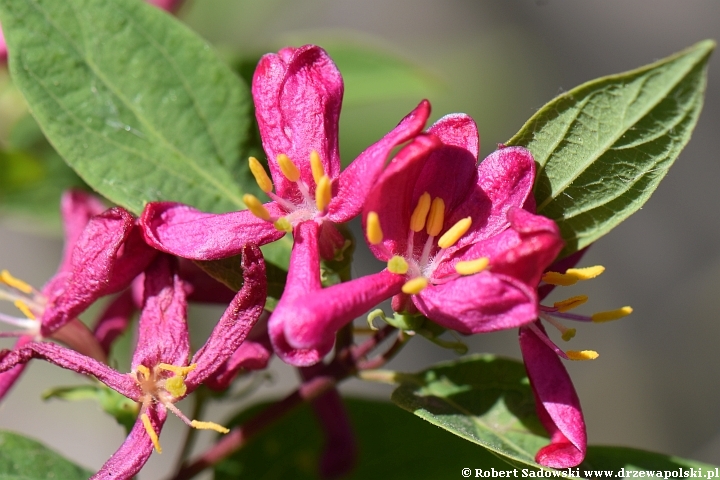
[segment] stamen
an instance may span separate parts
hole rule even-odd
[[[410,280],[404,284],[402,288],[402,292],[409,295],[418,294],[428,286],[428,279],[424,277],[417,277]]]
[[[310,161],[312,174],[316,185],[319,185],[320,180],[325,174],[324,168],[321,161],[320,157],[317,151],[313,150],[310,155]]]
[[[556,272],[546,272],[541,279],[546,283],[559,286],[568,286],[573,285],[579,281],[589,280],[598,276],[604,272],[605,268],[601,266],[591,266],[593,267],[577,268],[568,269],[565,274],[563,274]]]
[[[593,360],[599,357],[599,355],[596,351],[590,350],[584,350],[582,351],[569,351],[565,352],[567,356],[570,360],[574,360],[578,361],[585,360]]]
[[[426,227],[426,231],[428,235],[434,237],[438,235],[442,229],[444,221],[444,211],[445,207],[443,199],[437,196],[432,202],[430,209]]]
[[[136,367],[136,371],[140,373],[147,379],[150,377],[150,373],[149,368],[141,364]]]
[[[34,320],[36,319],[35,315],[31,312],[30,308],[22,301],[17,299],[14,303],[14,305],[29,319]]]
[[[297,182],[300,178],[300,172],[297,167],[287,155],[283,154],[279,154],[277,157],[277,161],[280,168],[283,174],[286,178],[292,182]]]
[[[26,294],[32,293],[33,289],[30,285],[25,282],[14,277],[6,270],[2,270],[0,273],[0,282],[2,282],[13,288],[14,288]]]
[[[588,298],[586,295],[577,295],[564,300],[560,301],[554,303],[554,307],[558,310],[556,311],[563,313],[571,310],[587,302]]]
[[[209,422],[193,420],[192,421],[190,426],[197,429],[204,429],[213,430],[220,433],[227,434],[230,430],[216,423],[212,422]]]
[[[141,420],[143,424],[145,429],[149,436],[154,446],[154,447],[158,454],[163,453],[160,445],[158,436],[155,431],[153,427],[147,414],[142,412],[141,416]]]
[[[489,258],[485,257],[480,258],[475,260],[465,261],[459,261],[455,266],[455,271],[462,275],[469,275],[473,274],[478,273],[486,269],[489,263]]]
[[[424,192],[420,197],[411,217],[410,224],[410,229],[414,232],[420,232],[424,228],[431,204],[431,198],[428,192]]]
[[[438,241],[438,246],[444,249],[452,246],[465,234],[471,225],[472,221],[471,217],[467,217],[460,220],[442,235]]]
[[[600,312],[596,313],[591,316],[593,322],[605,322],[614,320],[622,318],[631,314],[633,310],[630,306],[626,306],[615,310]]]
[[[271,215],[258,198],[253,195],[249,194],[245,194],[243,197],[243,201],[252,214],[261,219],[267,221],[271,221]]]
[[[292,229],[292,225],[289,220],[288,221],[286,217],[281,217],[273,223],[273,226],[279,231],[283,231],[287,233],[291,233],[293,228]]]
[[[170,371],[178,375],[185,376],[196,368],[198,364],[192,364],[186,367],[163,363],[159,363],[156,368],[163,370]]]
[[[323,175],[320,180],[316,182],[317,186],[315,193],[316,206],[320,212],[324,211],[330,203],[332,196],[331,183],[330,179],[327,175]]]
[[[180,375],[166,379],[165,384],[165,390],[173,396],[173,397],[178,398],[183,397],[187,392],[187,387],[184,381],[184,377]]]
[[[368,241],[372,245],[377,245],[381,243],[383,239],[383,233],[381,229],[379,218],[377,213],[373,211],[368,213],[366,220],[366,233]]]
[[[249,157],[249,167],[258,185],[264,193],[268,193],[272,191],[273,187],[272,182],[261,163],[254,157]]]
[[[404,275],[408,270],[409,267],[407,261],[403,257],[395,255],[388,262],[387,266],[388,270],[392,273]]]
[[[539,316],[544,320],[549,323],[561,332],[561,337],[564,341],[568,341],[576,336],[576,329],[572,328],[568,328],[548,315],[542,314]]]

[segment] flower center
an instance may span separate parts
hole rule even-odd
[[[310,187],[302,178],[298,168],[286,154],[279,154],[276,160],[281,171],[285,178],[291,182],[295,183],[302,196],[298,203],[283,198],[272,192],[273,188],[272,181],[259,161],[253,157],[248,158],[250,169],[258,185],[269,197],[282,206],[288,215],[283,216],[272,216],[258,198],[250,194],[243,195],[243,200],[250,211],[257,217],[272,223],[280,231],[291,232],[293,227],[301,222],[326,216],[328,206],[332,198],[332,191],[331,180],[325,172],[319,154],[313,150],[310,155],[311,170],[315,184],[315,193],[311,194]]]
[[[196,363],[186,367],[160,363],[151,369],[143,365],[138,365],[131,374],[144,394],[138,399],[141,406],[141,420],[158,453],[162,452],[158,437],[147,414],[147,410],[151,405],[159,403],[179,417],[182,421],[192,428],[203,429],[210,429],[222,433],[229,433],[228,429],[213,422],[203,422],[189,419],[173,404],[185,396],[187,389],[185,382],[187,374],[197,368]]]
[[[471,275],[482,271],[488,267],[489,259],[485,257],[467,261],[460,261],[455,264],[455,273],[437,279],[435,272],[446,250],[456,244],[469,229],[472,223],[471,217],[463,218],[447,229],[443,235],[438,238],[443,229],[445,218],[445,205],[443,199],[439,197],[432,199],[428,192],[424,192],[420,197],[410,219],[406,252],[402,255],[393,255],[388,264],[388,270],[393,273],[407,275],[408,280],[401,290],[407,294],[418,294],[430,284],[441,284],[465,275]],[[374,212],[369,212],[366,220],[367,238],[372,245],[381,246],[383,235],[378,214]],[[428,237],[420,253],[415,250],[415,236],[424,230]]]
[[[24,316],[24,318],[7,315],[0,313],[0,321],[20,328],[21,330],[1,334],[3,336],[12,336],[31,335],[39,339],[40,333],[40,322],[38,319],[42,317],[47,300],[41,293],[25,282],[12,276],[7,270],[0,271],[0,299],[12,302],[15,306]]]

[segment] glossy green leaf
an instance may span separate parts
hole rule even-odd
[[[0,477],[4,480],[84,480],[88,478],[94,473],[74,464],[57,453],[38,442],[18,434],[7,431],[0,431]]]
[[[400,480],[410,480],[438,478],[462,478],[462,468],[509,469],[508,465],[485,450],[407,415],[389,403],[368,400],[348,399],[346,405],[357,438],[359,456],[356,468],[350,476],[342,478],[359,479],[390,478]],[[306,404],[257,436],[244,448],[215,466],[215,480],[234,480],[239,478],[258,479],[294,479],[301,480],[318,478],[317,467],[325,440],[312,410]],[[231,425],[237,425],[264,407],[256,407],[234,419]]]
[[[648,199],[688,141],[701,110],[706,82],[707,61],[716,44],[712,41],[704,41],[682,52],[636,70],[591,81],[561,95],[540,109],[507,144],[525,146],[531,150],[539,167],[534,190],[538,212],[557,221],[567,245],[561,255],[567,255],[588,245],[609,231],[642,206]]]
[[[251,103],[248,89],[201,39],[169,15],[140,0],[109,1],[103,0],[7,0],[0,3],[0,18],[9,48],[11,74],[43,131],[55,148],[89,185],[113,201],[138,213],[146,202],[156,200],[180,201],[207,211],[225,211],[243,208],[241,197],[249,177],[245,152],[251,129]]]

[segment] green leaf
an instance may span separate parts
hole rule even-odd
[[[430,478],[462,478],[461,472],[463,468],[508,469],[506,464],[483,449],[415,419],[388,403],[368,400],[348,399],[346,405],[357,439],[359,456],[356,468],[348,479],[392,478],[399,480],[412,480]],[[241,478],[284,479],[289,478],[301,480],[318,478],[317,467],[325,439],[320,430],[318,422],[309,406],[304,405],[258,435],[244,448],[215,466],[215,480],[227,480]],[[265,407],[256,407],[234,418],[231,425],[238,425]]]
[[[540,109],[507,144],[524,146],[530,149],[539,166],[534,190],[538,213],[557,221],[567,245],[560,256],[567,255],[592,243],[641,207],[648,199],[688,141],[701,110],[706,82],[706,65],[715,43],[709,39],[672,56],[636,70],[591,81],[561,95]]]
[[[140,0],[109,1],[105,0],[7,0],[0,3],[0,18],[10,51],[10,67],[14,81],[25,97],[33,114],[53,146],[87,183],[114,202],[139,214],[145,202],[157,200],[181,201],[202,210],[219,212],[243,208],[241,197],[247,184],[253,189],[245,154],[251,130],[251,103],[248,89],[201,39],[169,15]]]
[[[18,434],[7,431],[0,431],[0,477],[5,480],[49,480],[53,479],[74,480],[85,480],[95,473],[74,464],[57,453],[38,442]]]
[[[621,469],[633,471],[677,471],[679,467],[685,470],[692,468],[700,470],[702,478],[708,478],[705,472],[715,472],[715,479],[720,472],[718,467],[692,460],[682,459],[677,457],[630,448],[605,446],[595,446],[589,448],[585,460],[581,466],[582,469],[611,470],[616,473]],[[591,475],[584,475],[590,478]]]

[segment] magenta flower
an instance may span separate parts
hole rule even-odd
[[[250,245],[244,249],[242,263],[244,284],[230,304],[204,346],[188,362],[190,349],[186,318],[186,285],[177,274],[174,259],[164,255],[158,256],[145,272],[144,299],[138,329],[138,341],[132,361],[131,373],[121,373],[96,360],[55,344],[32,342],[17,350],[0,352],[0,371],[4,371],[35,358],[44,359],[61,367],[94,377],[140,405],[138,419],[126,440],[118,450],[92,478],[97,479],[128,479],[137,473],[148,459],[153,449],[161,450],[158,436],[169,410],[191,427],[227,432],[225,428],[211,422],[201,422],[189,419],[174,405],[215,372],[240,346],[263,310],[266,293],[265,267],[258,247]]]
[[[338,329],[382,300],[394,296],[394,308],[399,311],[421,313],[444,327],[468,334],[518,327],[533,321],[539,314],[536,289],[543,271],[557,255],[563,244],[556,225],[549,219],[531,213],[534,208],[531,192],[534,176],[534,161],[529,152],[521,148],[500,148],[477,166],[478,136],[474,122],[466,115],[451,115],[442,119],[398,153],[372,189],[365,204],[363,218],[371,249],[377,258],[388,263],[388,268],[380,273],[323,289],[316,278],[302,289],[286,291],[270,319],[270,335],[277,353],[283,352],[285,360],[295,364],[310,364],[328,352]]]
[[[140,219],[147,242],[158,249],[188,259],[209,260],[236,255],[246,243],[265,244],[276,240],[291,231],[295,234],[304,223],[315,223],[318,227],[318,247],[323,257],[331,259],[344,241],[332,223],[345,222],[358,214],[368,193],[393,148],[413,137],[422,129],[429,114],[429,103],[423,102],[394,129],[378,142],[367,149],[342,173],[338,145],[338,124],[344,85],[339,72],[324,50],[316,46],[308,45],[296,49],[287,47],[276,54],[265,55],[260,61],[254,76],[252,89],[263,146],[268,157],[270,178],[256,159],[250,158],[250,167],[261,189],[270,197],[271,201],[263,205],[255,196],[245,195],[244,199],[249,209],[218,215],[200,212],[188,206],[169,202],[149,203]]]
[[[21,347],[29,342],[50,339],[61,341],[76,350],[101,361],[105,359],[105,351],[92,334],[76,317],[86,309],[96,300],[102,296],[122,290],[139,274],[152,259],[156,252],[145,244],[132,216],[122,208],[115,208],[102,212],[106,208],[94,197],[82,191],[69,191],[62,196],[61,209],[65,231],[65,247],[63,257],[57,272],[40,291],[13,277],[6,271],[0,272],[0,298],[12,301],[26,318],[18,318],[0,314],[0,320],[20,328],[10,332],[4,332],[3,336],[19,336],[17,347]],[[4,396],[22,372],[24,365],[19,365],[14,370],[0,374],[0,398]]]

